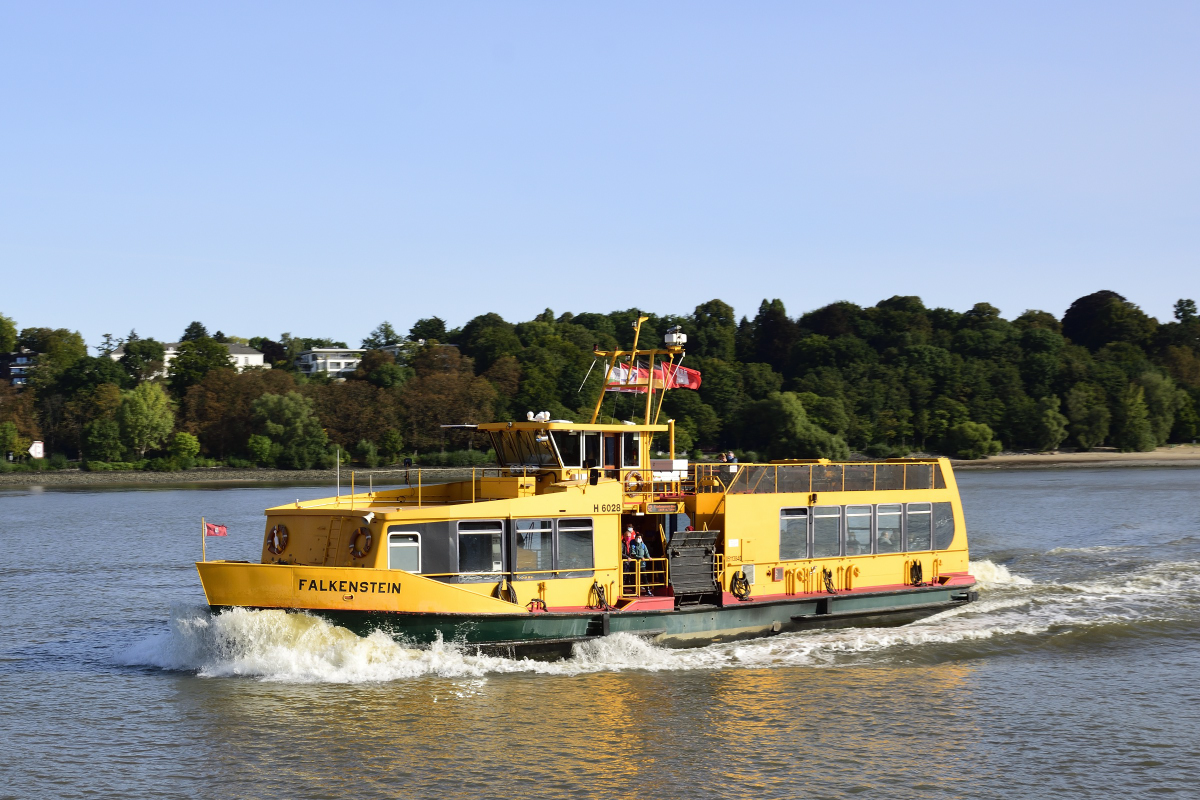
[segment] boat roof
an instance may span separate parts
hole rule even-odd
[[[667,425],[653,425],[622,423],[614,424],[580,423],[565,421],[547,421],[543,422],[525,421],[518,422],[502,422],[482,423],[475,426],[479,431],[496,432],[510,430],[553,430],[620,433],[629,432],[665,432],[669,429]]]

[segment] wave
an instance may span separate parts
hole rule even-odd
[[[790,667],[830,668],[879,663],[974,658],[1006,648],[1044,645],[1047,636],[1076,636],[1089,630],[1116,637],[1156,630],[1151,623],[1172,619],[1163,611],[1180,608],[1162,601],[1169,594],[1200,598],[1200,563],[1160,563],[1111,580],[1074,584],[1037,583],[989,560],[971,561],[970,570],[979,579],[980,600],[901,627],[812,630],[753,640],[688,649],[667,649],[636,636],[618,634],[577,644],[570,658],[555,663],[484,655],[458,643],[441,641],[418,647],[379,632],[363,637],[308,613],[236,609],[214,614],[203,607],[175,607],[171,612],[168,630],[137,642],[120,659],[126,665],[189,672],[208,678],[246,677],[259,680],[310,683],[373,683],[428,678],[481,678],[502,673],[576,674],[606,671],[650,671]]]

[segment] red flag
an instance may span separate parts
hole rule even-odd
[[[698,390],[701,384],[701,373],[697,370],[670,364],[658,364],[654,368],[653,386],[656,390],[669,389],[689,389]],[[646,366],[639,364],[632,366],[617,363],[609,374],[605,388],[606,392],[645,393],[648,373]]]
[[[676,365],[664,364],[655,369],[663,378],[663,387],[670,389],[678,389],[682,388],[698,390],[701,384],[701,376],[700,371]]]
[[[224,525],[218,525],[211,523],[205,523],[206,531],[206,536],[211,537],[223,537],[227,536],[227,527]]]

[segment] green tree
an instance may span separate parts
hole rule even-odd
[[[211,371],[217,369],[231,369],[229,352],[226,346],[210,338],[202,337],[197,339],[183,341],[170,365],[168,382],[174,394],[179,397],[183,396],[191,386],[198,384]]]
[[[444,320],[439,317],[435,317],[418,319],[411,327],[407,338],[411,341],[416,342],[420,340],[442,342],[447,341],[447,331]]]
[[[1114,444],[1123,452],[1146,452],[1154,450],[1157,442],[1150,421],[1148,408],[1145,401],[1145,391],[1142,386],[1130,384],[1120,399],[1114,421]]]
[[[319,463],[326,452],[328,440],[317,416],[313,401],[294,391],[284,395],[266,394],[254,401],[253,406],[255,418],[264,434],[278,447],[277,464],[288,469],[308,469]]]
[[[995,439],[992,429],[984,423],[972,422],[962,422],[950,428],[946,437],[946,450],[952,454],[965,459],[976,459],[998,454],[1002,448],[1001,442]]]
[[[402,337],[393,327],[389,322],[384,321],[372,331],[367,337],[362,340],[361,347],[370,350],[378,350],[385,346],[396,344],[402,341]]]
[[[412,369],[398,364],[390,353],[376,349],[367,351],[363,356],[353,376],[356,380],[364,380],[376,386],[383,388],[392,388],[401,386],[414,374]]]
[[[849,450],[844,440],[824,430],[809,420],[801,399],[794,392],[773,392],[763,399],[747,405],[746,445],[760,452],[765,452],[769,458],[808,458],[819,457],[835,459],[849,458]]]
[[[366,466],[370,468],[374,468],[379,466],[380,460],[377,447],[374,443],[364,439],[360,439],[355,446],[355,454],[362,462]]]
[[[122,443],[120,427],[115,419],[106,417],[92,420],[84,426],[82,441],[83,456],[87,460],[108,462],[120,460],[124,451],[124,447]]]
[[[1094,384],[1080,383],[1072,387],[1066,397],[1067,415],[1070,425],[1070,435],[1081,450],[1088,450],[1103,443],[1107,437],[1110,429],[1111,415],[1107,406],[1103,390]]]
[[[1065,313],[1062,322],[1062,333],[1075,343],[1094,351],[1111,342],[1123,342],[1140,346],[1149,341],[1157,327],[1157,322],[1146,314],[1137,306],[1115,292],[1104,290],[1077,299]]]
[[[274,466],[277,455],[283,448],[273,442],[269,437],[261,434],[252,434],[247,441],[246,449],[252,460],[259,466]]]
[[[692,330],[685,330],[690,336],[688,351],[696,356],[714,358],[731,361],[736,357],[736,345],[737,323],[733,308],[719,299],[714,299],[696,306],[693,313],[690,326]]]
[[[0,422],[0,458],[5,458],[8,453],[15,451],[17,441],[19,437],[17,427],[14,422],[8,421]]]
[[[194,459],[200,453],[200,444],[198,439],[192,434],[185,432],[178,432],[172,438],[168,447],[168,451],[173,458],[180,459]]]
[[[1061,402],[1057,396],[1050,395],[1042,398],[1037,402],[1038,418],[1037,435],[1039,448],[1043,450],[1056,450],[1067,437],[1069,420],[1060,412]]]
[[[384,433],[380,443],[380,451],[388,463],[395,463],[402,451],[403,445],[403,439],[401,434],[398,430],[390,429]]]
[[[143,383],[123,394],[121,404],[117,411],[117,418],[122,440],[127,449],[137,453],[139,457],[144,457],[147,450],[160,447],[172,431],[174,424],[174,415],[171,402],[159,384]]]
[[[1188,299],[1180,299],[1174,305],[1174,316],[1176,320],[1182,323],[1189,323],[1198,319],[1197,306],[1194,300]]]
[[[18,341],[17,330],[14,320],[0,313],[0,353],[8,353],[16,350]]]
[[[210,338],[206,328],[203,324],[198,321],[192,321],[186,328],[180,340],[181,343],[195,341]]]
[[[1177,387],[1171,378],[1154,371],[1143,373],[1137,382],[1144,390],[1149,423],[1157,445],[1166,445],[1175,422],[1176,415],[1188,400],[1188,394]]]
[[[132,380],[138,382],[149,380],[162,371],[165,355],[165,349],[163,344],[153,339],[131,338],[124,343],[122,350],[122,354],[118,362]],[[135,333],[131,331],[131,337],[135,337]]]

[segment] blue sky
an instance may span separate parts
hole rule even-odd
[[[1030,307],[1061,314],[1075,297],[1103,288],[1117,290],[1162,320],[1178,297],[1200,297],[1200,48],[1196,44],[1200,5],[1193,3],[303,3],[0,3],[0,311],[24,326],[70,327],[94,345],[105,332],[175,339],[193,318],[228,334],[328,336],[354,344],[383,319],[405,330],[417,318],[436,314],[456,325],[489,310],[519,321],[543,310],[604,311],[635,306],[680,314],[715,296],[751,316],[763,297],[781,297],[793,315],[839,299],[869,305],[898,293],[961,310],[987,300],[1011,317]]]

